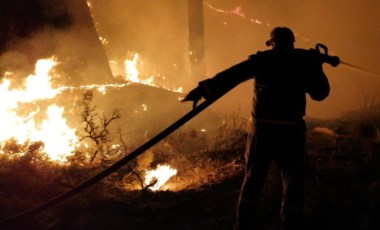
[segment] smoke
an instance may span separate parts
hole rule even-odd
[[[19,72],[31,70],[38,59],[48,58],[54,55],[59,63],[60,61],[61,84],[68,84],[73,85],[87,83],[102,83],[113,80],[105,53],[101,45],[88,8],[85,1],[67,0],[18,0],[14,1],[2,1],[0,4],[1,33],[0,40],[0,70],[5,71],[12,71]],[[22,61],[17,65],[11,61],[13,59]]]
[[[264,44],[274,26],[288,26],[296,33],[296,47],[305,49],[314,48],[316,43],[322,43],[328,46],[331,54],[338,55],[341,59],[368,69],[379,72],[375,55],[380,48],[378,43],[380,32],[376,26],[380,5],[379,1],[371,0],[358,4],[356,0],[343,1],[308,1],[292,0],[286,1],[272,0],[264,1],[238,0],[211,0],[203,2],[204,26],[204,38],[206,77],[212,77],[217,73],[245,59],[251,54],[268,48]],[[93,0],[91,11],[96,22],[99,34],[107,39],[108,43],[105,47],[108,57],[119,61],[125,59],[128,51],[138,52],[144,60],[143,75],[148,76],[154,72],[166,77],[168,84],[183,86],[186,92],[195,86],[204,76],[193,76],[190,69],[188,36],[189,32],[188,9],[188,1],[163,1],[145,2],[116,0],[110,1]],[[379,77],[341,65],[337,68],[324,66],[330,80],[332,90],[329,98],[321,103],[309,101],[308,115],[316,117],[327,118],[339,117],[345,112],[363,107],[363,101],[369,101],[363,93],[367,91],[375,92],[379,90]],[[213,109],[221,113],[229,113],[238,109],[244,118],[250,114],[252,95],[252,81],[243,84],[215,104]],[[375,104],[380,101],[371,100]]]
[[[328,46],[330,54],[338,55],[342,60],[379,73],[379,68],[377,55],[380,48],[380,31],[378,27],[380,8],[380,2],[373,0],[358,2],[354,0],[344,1],[305,1],[297,0],[281,1],[277,0],[259,1],[243,0],[239,1],[217,0],[211,0],[206,2],[216,9],[232,13],[227,14],[215,11],[209,7],[205,7],[206,55],[208,75],[211,76],[236,63],[246,59],[248,55],[267,48],[264,43],[268,38],[272,28],[278,26],[286,26],[292,29],[296,35],[296,48],[314,48],[316,43],[322,43]],[[380,76],[371,74],[342,65],[335,69],[325,64],[324,69],[331,84],[331,94],[324,102],[307,101],[309,106],[307,112],[309,116],[324,118],[340,117],[343,113],[370,105],[380,104],[380,97],[375,96],[380,89]],[[215,109],[227,111],[234,110],[240,106],[243,114],[249,113],[251,104],[252,90],[251,82],[247,82],[222,99],[225,103],[219,102]],[[262,23],[255,23],[251,19],[256,19]],[[239,15],[235,9],[239,9]]]
[[[25,38],[29,36],[33,33],[46,27],[62,29],[68,27],[71,23],[71,19],[66,8],[62,4],[61,0],[42,1],[40,0],[15,0],[11,1],[1,1],[0,4],[1,17],[0,28],[0,52],[3,52],[7,49],[11,49],[15,41],[20,38]]]
[[[60,63],[57,68],[63,85],[114,82],[108,62],[112,60],[121,65],[131,52],[138,52],[143,62],[142,77],[154,76],[168,87],[173,88],[183,86],[185,91],[191,90],[204,76],[192,76],[189,54],[189,28],[188,1],[135,1],[113,0],[108,1],[92,0],[90,9],[85,1],[69,0],[16,0],[0,2],[1,19],[0,24],[0,72],[16,70],[20,73],[31,71],[37,59],[49,57],[54,54]],[[339,56],[343,60],[379,73],[377,54],[380,48],[380,32],[377,27],[380,10],[380,3],[375,0],[362,1],[359,5],[356,0],[340,1],[311,1],[291,0],[287,1],[273,0],[263,1],[241,0],[209,0],[203,2],[204,28],[204,38],[206,77],[212,77],[217,73],[247,58],[250,54],[266,49],[265,43],[272,28],[276,26],[288,26],[296,33],[296,48],[312,48],[319,42],[327,45],[331,53]],[[331,84],[331,94],[328,99],[322,102],[309,101],[308,115],[323,118],[340,117],[344,112],[379,103],[376,94],[379,90],[380,77],[342,65],[336,68],[324,66]],[[242,117],[247,117],[251,111],[252,89],[252,82],[250,81],[238,87],[214,105],[213,109],[221,113],[240,112]],[[99,35],[104,39],[101,46]]]
[[[17,0],[13,1],[0,1],[0,72],[10,71],[22,75],[26,75],[32,71],[36,60],[47,56],[51,54],[52,45],[51,38],[48,34],[42,31],[62,30],[68,28],[71,24],[71,19],[66,8],[59,4],[59,0],[48,1],[28,0]]]
[[[143,68],[140,73],[142,78],[147,78],[154,74],[160,80],[166,79],[166,85],[171,88],[182,86],[188,81],[189,62],[188,57],[188,32],[187,5],[187,1],[167,1],[163,0],[153,1],[130,1],[118,0],[108,1],[92,0],[91,12],[97,24],[98,33],[107,40],[107,44],[104,46],[109,59],[115,61],[121,65],[128,56],[129,52],[135,52],[139,54],[143,61]]]

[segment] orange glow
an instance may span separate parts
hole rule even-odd
[[[224,10],[220,9],[217,8],[212,5],[208,2],[204,2],[204,5],[208,7],[210,9],[216,12],[225,14],[229,14],[233,15],[246,19],[248,18],[250,22],[256,24],[263,25],[263,23],[261,20],[254,18],[249,18],[243,13],[242,8],[241,6],[237,6],[233,9],[229,11]],[[271,26],[270,23],[265,23],[265,25],[269,27]],[[224,23],[227,24],[227,22]]]
[[[155,180],[157,180],[157,181],[152,187],[148,188],[155,191],[162,189],[162,186],[173,176],[177,174],[177,170],[172,168],[168,165],[158,165],[156,169],[154,170],[148,170],[146,171],[145,180],[145,185],[149,185],[151,183]]]
[[[159,88],[174,92],[183,93],[183,87],[171,88],[161,84],[157,84],[156,77],[159,76],[163,79],[166,77],[159,75],[161,74],[154,73],[148,77],[144,79],[141,78],[140,73],[142,68],[144,67],[141,55],[135,52],[130,52],[130,58],[127,58],[123,63],[122,71],[119,70],[121,69],[118,62],[114,60],[109,61],[110,66],[114,76],[122,77],[122,79],[130,83],[137,83],[150,86],[152,87]]]
[[[65,157],[71,155],[78,141],[75,134],[76,130],[67,126],[66,121],[62,116],[65,109],[54,104],[50,105],[45,109],[40,108],[36,103],[43,100],[54,98],[61,90],[51,88],[51,78],[49,74],[51,70],[57,63],[52,59],[43,59],[36,62],[34,74],[28,76],[23,83],[22,88],[11,88],[11,80],[6,77],[10,77],[9,73],[2,80],[0,87],[0,93],[5,100],[0,100],[0,125],[5,132],[0,132],[0,143],[3,143],[10,139],[14,139],[20,144],[30,141],[32,142],[41,141],[45,144],[43,151],[48,155],[50,159],[61,162],[65,161]],[[45,117],[42,119],[37,119],[37,117]]]
[[[0,101],[0,125],[6,132],[0,132],[0,145],[13,138],[19,144],[23,144],[27,142],[35,142],[40,141],[44,143],[44,147],[43,152],[47,154],[50,159],[61,163],[65,162],[67,157],[73,154],[75,147],[79,145],[79,140],[76,134],[76,129],[68,126],[66,120],[63,116],[65,110],[52,102],[47,101],[55,98],[59,94],[67,90],[96,89],[104,95],[108,88],[121,88],[133,83],[143,84],[171,91],[182,92],[182,87],[175,90],[156,85],[153,76],[146,80],[139,79],[139,67],[140,57],[136,52],[130,60],[125,60],[125,75],[127,78],[125,83],[117,84],[92,84],[73,87],[69,86],[52,87],[52,69],[58,64],[53,58],[38,60],[35,65],[35,69],[34,74],[27,76],[19,87],[14,87],[15,84],[12,78],[16,75],[11,72],[6,72],[0,82],[0,93],[4,99]],[[148,105],[141,104],[143,111],[147,111]],[[42,101],[43,106],[40,105]]]

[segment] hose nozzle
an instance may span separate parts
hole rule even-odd
[[[316,49],[321,55],[321,60],[323,63],[327,63],[334,67],[338,66],[340,63],[340,58],[337,56],[332,56],[328,55],[328,47],[326,45],[319,43],[316,44]],[[323,50],[323,53],[320,51]]]

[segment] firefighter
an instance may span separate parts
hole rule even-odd
[[[262,188],[264,184],[272,162],[276,163],[280,172],[283,186],[282,203],[280,218],[282,229],[302,229],[303,202],[304,196],[304,168],[306,124],[303,118],[305,114],[307,93],[313,100],[322,101],[329,95],[330,88],[328,80],[323,71],[322,62],[318,60],[311,50],[299,49],[294,48],[295,37],[291,29],[284,27],[276,27],[271,32],[270,39],[265,43],[272,48],[252,55],[246,60],[227,69],[210,78],[200,82],[198,86],[189,92],[182,101],[193,101],[194,107],[203,97],[207,100],[222,94],[248,79],[254,79],[254,89],[255,95],[253,100],[252,119],[253,120],[251,130],[247,136],[245,156],[246,160],[245,175],[237,205],[235,229],[252,229],[255,222],[256,212]]]

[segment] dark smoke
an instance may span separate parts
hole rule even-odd
[[[1,53],[12,47],[12,43],[16,40],[30,36],[31,34],[43,29],[44,27],[48,27],[56,29],[67,29],[72,23],[72,19],[67,8],[62,0],[51,0],[47,1],[39,0],[14,0],[10,1],[0,1],[0,13],[1,17],[0,24],[0,51]]]
[[[12,1],[0,1],[0,70],[3,74],[6,71],[27,73],[33,71],[35,62],[39,59],[46,58],[55,57],[60,64],[58,70],[61,75],[60,82],[61,85],[72,85],[109,82],[113,80],[104,50],[98,38],[97,32],[89,10],[86,1],[68,0],[12,0]],[[21,63],[17,63],[19,59]]]

